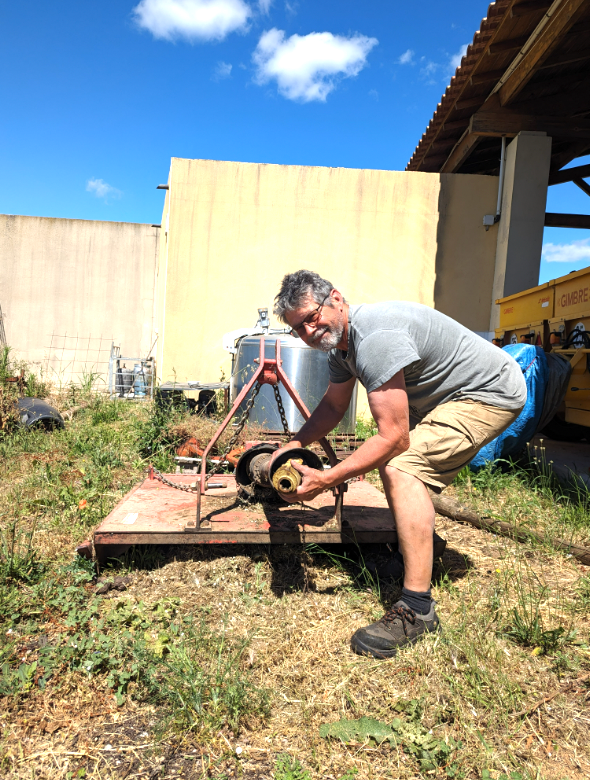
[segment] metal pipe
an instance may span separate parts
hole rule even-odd
[[[503,192],[503,187],[505,171],[506,143],[506,137],[502,135],[501,144],[501,157],[500,162],[499,183],[497,201],[496,218],[495,222],[499,221],[501,215]]]
[[[276,457],[276,446],[262,443],[247,450],[241,455],[236,468],[236,481],[242,485],[258,485],[264,487],[271,487],[281,493],[291,493],[296,491],[302,481],[302,476],[292,463],[305,465],[322,471],[323,466],[318,456],[313,452],[304,448],[292,448],[285,450]]]

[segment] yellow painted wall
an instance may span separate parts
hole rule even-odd
[[[444,287],[442,310],[465,296],[489,303],[479,312],[478,304],[466,306],[464,324],[475,330],[488,330],[496,239],[489,240],[482,226],[482,216],[493,208],[497,192],[497,178],[477,176],[456,176],[422,173],[258,164],[173,158],[163,216],[157,289],[158,367],[160,379],[219,381],[222,371],[229,375],[231,360],[220,344],[224,332],[255,325],[258,307],[271,308],[283,274],[302,268],[309,268],[328,278],[353,304],[399,298],[435,306],[437,266],[445,269],[457,294]],[[443,232],[440,222],[441,209],[453,217],[453,228]],[[366,400],[359,398],[359,411],[366,409]]]

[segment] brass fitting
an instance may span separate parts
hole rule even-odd
[[[296,469],[291,466],[291,463],[303,464],[303,460],[299,458],[294,458],[278,468],[272,478],[273,487],[278,491],[284,493],[290,493],[296,491],[302,480],[302,475]]]

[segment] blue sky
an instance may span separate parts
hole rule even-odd
[[[0,209],[2,213],[160,223],[163,195],[155,187],[166,180],[171,156],[275,163],[403,170],[429,120],[463,51],[486,12],[488,3],[474,0],[426,0],[420,5],[392,0],[338,0],[103,0],[99,2],[23,0],[16,3],[0,2],[0,106]],[[547,230],[541,279],[549,279],[590,264],[590,242],[585,231]],[[588,213],[589,198],[572,184],[551,188],[548,210]]]

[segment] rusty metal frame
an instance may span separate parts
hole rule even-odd
[[[275,341],[275,359],[265,358],[265,339],[261,336],[259,358],[254,361],[259,363],[254,374],[238,395],[227,415],[209,442],[202,456],[201,471],[197,484],[197,507],[195,524],[190,523],[186,525],[185,531],[203,532],[210,530],[210,523],[204,525],[201,520],[201,498],[207,487],[207,456],[223,432],[231,422],[239,407],[256,383],[275,385],[282,383],[304,419],[308,420],[311,414],[295,388],[282,368],[280,338]],[[337,531],[340,534],[343,524],[343,496],[347,489],[346,482],[334,487],[335,499],[335,515]],[[331,466],[335,466],[339,461],[332,447],[324,436],[318,441],[326,453]]]

